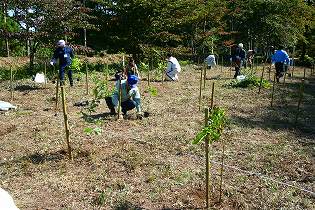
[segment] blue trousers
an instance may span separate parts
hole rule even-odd
[[[59,68],[59,77],[61,82],[64,82],[65,78],[65,72],[67,69],[67,73],[69,81],[71,86],[73,85],[73,81],[72,70],[66,65],[60,65]]]

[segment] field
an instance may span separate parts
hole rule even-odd
[[[50,81],[46,88],[29,80],[16,81],[13,104],[18,106],[18,110],[0,113],[0,186],[9,191],[20,209],[199,209],[204,207],[205,187],[204,183],[205,171],[205,161],[203,144],[192,146],[191,142],[203,125],[204,115],[203,111],[199,111],[199,89],[200,71],[196,65],[185,65],[181,73],[179,82],[150,82],[157,90],[157,96],[151,95],[148,91],[147,81],[143,79],[140,84],[142,96],[143,110],[149,112],[149,116],[141,120],[135,120],[135,113],[131,112],[128,119],[116,120],[109,113],[104,100],[91,117],[93,122],[83,117],[81,107],[72,106],[78,101],[92,99],[92,94],[86,96],[84,79],[76,82],[74,87],[66,87],[71,141],[75,160],[71,161],[67,158],[62,108],[56,113],[54,109],[55,101],[55,87]],[[203,92],[203,105],[210,104],[211,84],[215,81],[215,95],[214,104],[225,109],[230,122],[220,141],[213,144],[211,148],[211,206],[216,209],[315,209],[315,161],[315,81],[308,68],[306,74],[305,91],[300,110],[300,115],[295,124],[299,85],[304,72],[302,68],[295,69],[294,76],[286,79],[286,84],[276,84],[273,107],[270,106],[271,89],[263,89],[258,95],[258,88],[231,88],[225,85],[232,81],[228,68],[217,68],[207,72],[206,88]],[[218,202],[219,198],[219,177],[223,143],[225,149],[222,194],[222,203]],[[10,101],[9,81],[2,81],[0,85],[0,100]],[[94,128],[97,132],[85,132]],[[256,74],[260,76],[260,66]],[[98,73],[100,78],[105,76]]]

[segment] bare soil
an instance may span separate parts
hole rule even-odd
[[[204,145],[192,145],[191,141],[202,128],[204,119],[203,110],[199,111],[199,89],[200,71],[193,65],[184,66],[178,82],[151,82],[151,86],[157,88],[157,96],[149,95],[147,82],[144,78],[140,84],[142,96],[143,110],[150,113],[149,117],[136,121],[134,112],[129,112],[129,119],[117,120],[109,114],[104,100],[92,116],[93,121],[87,121],[81,113],[82,108],[73,105],[80,100],[91,100],[93,84],[90,84],[90,94],[86,95],[84,79],[75,83],[74,87],[65,87],[69,120],[71,144],[73,148],[74,160],[70,161],[67,156],[63,115],[61,106],[55,112],[55,86],[49,81],[46,88],[29,80],[14,81],[15,89],[13,103],[19,109],[0,113],[0,186],[9,191],[20,209],[199,209],[205,207],[204,193],[205,166]],[[230,126],[226,129],[222,138],[211,146],[211,205],[213,209],[315,209],[314,194],[299,189],[305,189],[315,193],[315,80],[308,69],[306,73],[305,89],[300,111],[300,115],[295,123],[297,108],[299,86],[303,73],[301,68],[296,68],[293,77],[286,79],[286,84],[279,83],[275,87],[274,104],[270,107],[271,89],[264,89],[258,95],[258,88],[230,88],[225,85],[233,80],[228,68],[217,68],[207,72],[206,88],[203,92],[202,107],[210,104],[211,86],[215,82],[215,95],[214,104],[224,108],[230,120]],[[10,101],[9,81],[0,83],[0,100]],[[223,144],[225,149],[222,194],[222,203],[219,202],[220,168]],[[87,128],[101,128],[101,134],[83,132]],[[296,186],[286,186],[273,180]],[[260,76],[261,67],[256,71]],[[105,76],[98,73],[99,78]]]

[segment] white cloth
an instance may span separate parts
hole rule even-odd
[[[34,80],[36,83],[45,83],[45,75],[42,73],[37,73]]]
[[[213,55],[209,55],[206,59],[207,65],[212,67],[216,65],[216,63],[215,56]]]
[[[1,188],[0,189],[0,209],[3,210],[19,210],[19,208],[17,208],[12,197],[11,196],[8,192]]]
[[[167,75],[166,79],[175,81],[179,79],[178,78],[177,72],[178,74],[181,70],[181,67],[178,61],[175,57],[170,57],[168,60],[168,64],[166,72],[166,77]]]
[[[16,109],[17,107],[8,102],[2,101],[0,101],[0,110],[3,111],[8,111],[10,109]]]

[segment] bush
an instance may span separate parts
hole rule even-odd
[[[240,81],[236,80],[234,80],[227,85],[228,86],[234,88],[244,88],[259,87],[260,85],[260,78],[259,78],[255,76],[249,76],[251,77],[246,77],[245,79]],[[271,83],[267,80],[263,79],[262,82],[262,87],[268,89],[271,87]]]

